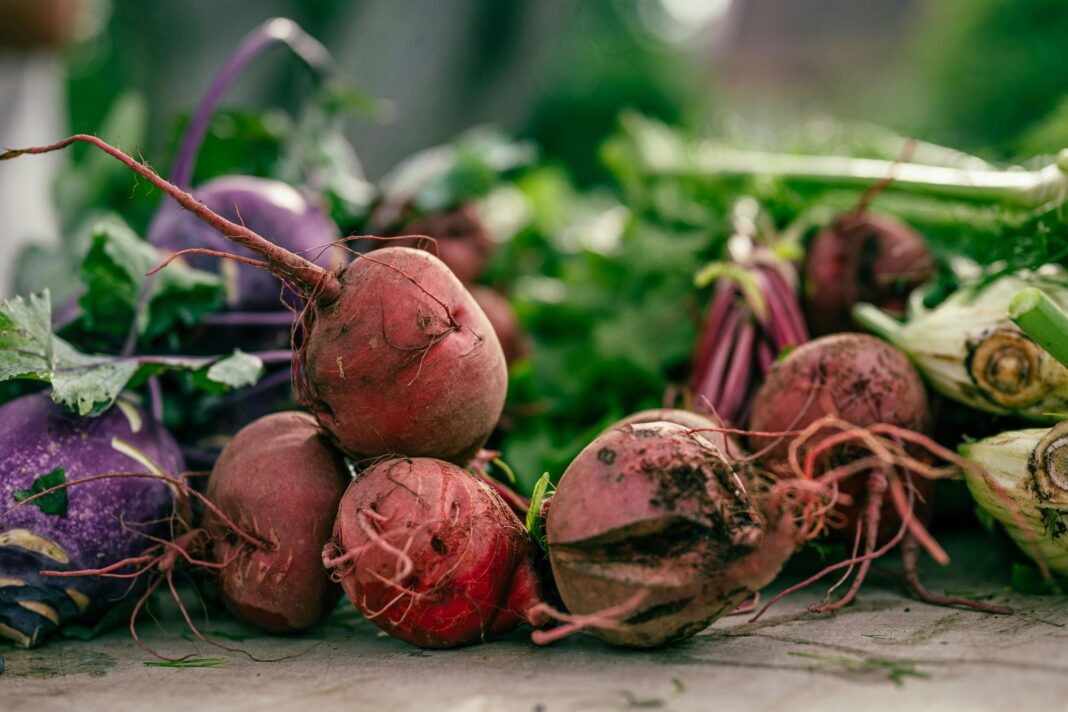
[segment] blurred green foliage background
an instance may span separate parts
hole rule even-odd
[[[440,143],[472,124],[490,121],[536,141],[584,186],[607,176],[597,157],[597,147],[613,131],[620,109],[630,108],[698,132],[741,125],[757,136],[773,127],[824,113],[854,121],[874,121],[898,131],[1000,159],[1022,158],[1068,145],[1068,61],[1068,5],[1058,0],[615,0],[588,3],[569,0],[415,0],[398,4],[382,0],[270,0],[253,4],[231,0],[149,3],[126,0],[95,0],[87,4],[100,30],[68,50],[70,120],[74,130],[98,131],[108,109],[121,91],[136,89],[147,98],[150,132],[140,145],[143,152],[165,162],[179,121],[240,37],[257,22],[273,15],[288,15],[322,40],[361,88],[392,103],[379,121],[351,120],[348,132],[373,178],[418,148]],[[303,67],[279,50],[240,81],[230,104],[294,110],[311,82]]]

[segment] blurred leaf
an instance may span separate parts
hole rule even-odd
[[[1035,566],[1017,562],[1012,565],[1011,578],[1011,587],[1014,591],[1028,595],[1059,595],[1068,589],[1068,581],[1055,578],[1048,581]]]
[[[119,337],[126,335],[147,281],[152,280],[146,308],[138,315],[137,331],[146,342],[170,332],[178,326],[196,325],[204,314],[217,310],[223,304],[224,288],[220,277],[207,272],[191,269],[179,261],[172,262],[150,279],[145,274],[163,261],[164,255],[141,239],[118,216],[108,216],[98,221],[92,231],[90,248],[81,266],[81,278],[86,288],[79,301],[83,310],[82,319],[85,329]]]
[[[232,355],[212,363],[203,374],[202,387],[206,390],[219,391],[238,388],[255,384],[264,373],[264,365],[261,359],[238,349],[234,351]]]

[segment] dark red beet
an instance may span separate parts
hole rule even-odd
[[[847,517],[846,533],[867,558],[861,562],[852,586],[840,600],[815,606],[820,611],[836,610],[854,598],[878,549],[902,537],[905,512],[913,523],[927,520],[932,480],[912,474],[915,468],[902,466],[899,474],[897,463],[874,459],[872,447],[858,437],[839,443],[830,439],[844,432],[829,425],[816,431],[798,447],[798,467],[807,468],[810,452],[814,468],[800,473],[789,461],[790,447],[799,437],[789,431],[800,431],[828,416],[844,421],[854,437],[870,432],[866,429],[886,424],[896,430],[884,438],[888,448],[906,432],[923,434],[928,425],[927,400],[921,379],[905,355],[887,344],[869,335],[849,333],[825,336],[800,346],[775,365],[753,402],[750,426],[755,433],[784,433],[780,436],[752,435],[749,444],[767,467],[782,477],[804,477],[823,481],[820,476],[858,462],[861,469],[837,486],[854,501],[844,508],[839,502],[836,508]],[[927,453],[910,446],[904,450],[918,461],[925,462]],[[910,532],[928,536],[921,525],[910,525]],[[906,495],[908,484],[913,487],[912,495]]]
[[[362,472],[346,491],[338,512],[333,538],[323,552],[323,562],[332,569],[352,603],[373,623],[395,637],[425,648],[448,648],[477,642],[512,629],[526,620],[530,608],[539,602],[538,584],[532,561],[532,543],[524,526],[495,492],[458,466],[426,458],[385,460]]]
[[[495,290],[485,286],[474,285],[468,288],[476,301],[485,313],[499,340],[507,363],[509,364],[525,356],[528,350],[525,335],[518,321],[514,310],[506,298]]]
[[[492,236],[473,205],[464,204],[448,212],[425,215],[407,223],[395,234],[416,236],[406,240],[393,240],[376,244],[413,247],[435,252],[434,243],[417,236],[426,236],[436,239],[436,254],[466,286],[471,284],[484,273],[492,257],[495,247]]]
[[[871,303],[892,314],[903,313],[908,293],[934,275],[935,266],[929,250],[922,237],[908,226],[888,216],[853,212],[841,216],[830,226],[817,234],[808,248],[804,266],[804,295],[807,319],[813,334],[820,335],[855,329],[850,310],[859,302]]]
[[[752,431],[781,432],[802,429],[824,416],[833,415],[861,428],[876,423],[888,423],[919,432],[927,431],[929,417],[925,390],[919,375],[903,353],[873,336],[853,333],[825,336],[800,346],[775,365],[753,401],[750,427]],[[784,437],[761,457],[766,462],[780,467],[786,463],[791,437]],[[763,451],[776,438],[751,436],[751,449]]]
[[[700,434],[670,422],[622,424],[603,433],[578,455],[561,478],[547,511],[547,543],[556,585],[569,612],[586,620],[586,628],[607,642],[633,647],[658,646],[692,636],[770,582],[796,546],[791,518],[782,517],[769,527],[751,500],[745,481],[728,458]],[[536,634],[540,643],[552,640],[554,631]]]
[[[338,275],[274,244],[244,226],[225,219],[138,161],[94,136],[78,134],[50,145],[0,152],[0,160],[60,150],[76,142],[88,143],[112,156],[176,200],[183,207],[232,241],[257,253],[262,261],[231,254],[230,258],[266,268],[300,292],[306,303],[301,316],[305,339],[294,365],[294,384],[302,398],[344,452],[358,458],[404,453],[465,462],[482,446],[501,416],[507,385],[507,369],[501,347],[484,313],[452,272],[441,261],[426,252],[395,246],[359,258]]]
[[[390,247],[356,260],[340,277],[342,288],[338,301],[316,307],[303,355],[304,373],[297,392],[345,451],[356,458],[393,454],[435,457],[465,465],[489,437],[502,411],[507,385],[507,371],[502,351],[489,320],[460,283],[434,255],[409,248]]]
[[[305,413],[285,412],[263,417],[242,429],[225,447],[208,480],[207,497],[231,520],[264,541],[268,546],[253,549],[228,536],[230,528],[209,512],[205,522],[215,541],[212,554],[215,561],[224,565],[219,572],[223,598],[228,608],[240,618],[264,630],[277,633],[300,631],[317,623],[332,611],[340,596],[340,590],[321,566],[321,551],[331,532],[338,505],[350,480],[341,455],[331,447],[315,420]]]
[[[799,347],[775,366],[754,399],[750,426],[753,431],[778,432],[803,429],[824,416],[833,415],[856,426],[864,427],[878,423],[887,423],[918,432],[926,432],[929,422],[926,394],[920,377],[903,353],[875,337],[849,333],[825,336]],[[762,462],[784,472],[792,437],[783,437],[769,452],[762,452],[774,438],[751,437],[751,448],[762,453]],[[864,491],[866,484],[862,478],[850,478],[841,485],[842,490],[854,499],[853,504],[839,508],[855,524],[865,501]],[[898,530],[900,519],[888,500],[880,520],[879,541],[886,541]],[[915,513],[922,519],[928,518],[933,482],[923,478],[911,478],[923,498],[917,502]],[[851,452],[848,446],[836,451],[825,468],[846,462]]]

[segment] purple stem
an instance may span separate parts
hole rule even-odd
[[[252,397],[257,396],[278,386],[291,381],[291,373],[289,369],[282,369],[269,374],[252,386],[228,392],[222,395],[217,399],[205,405],[205,409],[210,412],[223,407],[228,407]]]
[[[724,281],[717,287],[717,291],[709,308],[707,317],[698,348],[694,356],[695,372],[693,378],[695,383],[703,380],[716,340],[738,292],[737,288],[733,283]]]
[[[68,326],[75,321],[81,316],[81,309],[78,296],[74,296],[69,298],[53,312],[52,325],[53,331],[58,331]]]
[[[293,313],[288,311],[240,312],[234,312],[208,314],[203,317],[201,323],[208,325],[243,326],[283,326],[288,327],[293,325],[295,318]]]
[[[743,317],[747,316],[742,308],[735,308],[729,312],[723,324],[723,328],[719,330],[716,336],[715,348],[711,355],[710,365],[702,379],[698,383],[695,389],[695,397],[699,398],[704,397],[718,411],[722,401],[723,378],[726,371],[731,351],[736,341],[737,332],[741,324]]]
[[[252,61],[268,48],[277,43],[284,43],[311,68],[320,75],[328,75],[335,71],[335,66],[326,48],[291,20],[284,18],[273,18],[265,22],[245,37],[237,51],[217,75],[205,93],[187,129],[179,149],[172,175],[172,183],[187,189],[191,181],[197,155],[217,106],[233,82]]]
[[[756,352],[758,365],[762,375],[766,375],[770,370],[774,362],[776,355],[773,351],[771,343],[765,338],[761,338],[757,343],[757,348]]]
[[[769,284],[776,294],[782,307],[782,312],[791,325],[793,334],[797,339],[796,343],[800,344],[809,340],[808,331],[795,290],[790,286],[783,275],[773,266],[769,265],[761,269],[767,277]]]
[[[777,296],[773,296],[773,292],[770,288],[766,293],[766,299],[769,305],[769,317],[768,322],[765,326],[765,331],[778,351],[790,345],[797,345],[803,342],[795,331],[789,318],[782,313],[783,306],[777,301]]]
[[[251,352],[250,355],[257,356],[266,364],[288,363],[292,361],[293,353],[291,349],[280,349],[278,350],[272,350],[256,352]]]
[[[150,407],[150,412],[154,421],[159,424],[162,424],[164,415],[163,404],[163,396],[159,376],[153,376],[148,379],[148,392]]]
[[[739,334],[734,341],[729,370],[727,374],[721,398],[720,416],[728,423],[733,423],[737,417],[740,406],[744,403],[746,395],[750,388],[750,375],[752,368],[754,342],[757,334],[756,326],[752,320],[747,318],[741,325]]]

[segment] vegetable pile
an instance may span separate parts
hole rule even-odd
[[[168,179],[103,138],[84,134],[0,153],[5,161],[80,145],[158,190],[162,200],[139,236],[122,204],[86,206],[65,246],[77,265],[74,284],[41,283],[0,306],[0,635],[28,648],[69,624],[94,625],[115,605],[138,643],[137,618],[168,593],[198,641],[258,657],[205,636],[182,599],[181,580],[208,581],[232,616],[269,634],[303,632],[327,620],[342,598],[383,632],[421,648],[479,644],[526,626],[535,644],[552,644],[584,631],[618,647],[660,647],[694,636],[723,615],[764,611],[782,597],[835,573],[839,578],[810,610],[830,614],[856,600],[875,561],[897,549],[907,587],[919,600],[995,616],[1011,613],[1001,605],[929,592],[918,574],[919,553],[951,566],[938,542],[938,492],[962,478],[988,520],[999,523],[1045,576],[1068,576],[1068,279],[1061,264],[1068,247],[1068,164],[1005,171],[946,149],[888,136],[881,156],[773,154],[694,137],[626,112],[601,153],[612,184],[581,192],[531,145],[481,126],[410,158],[372,187],[354,159],[322,165],[339,146],[335,123],[353,92],[322,46],[289,20],[274,19],[253,31],[207,90],[186,129]],[[316,98],[259,175],[237,165],[193,172],[223,95],[249,62],[281,42],[316,74]],[[845,552],[758,603],[798,551],[830,540]]]

